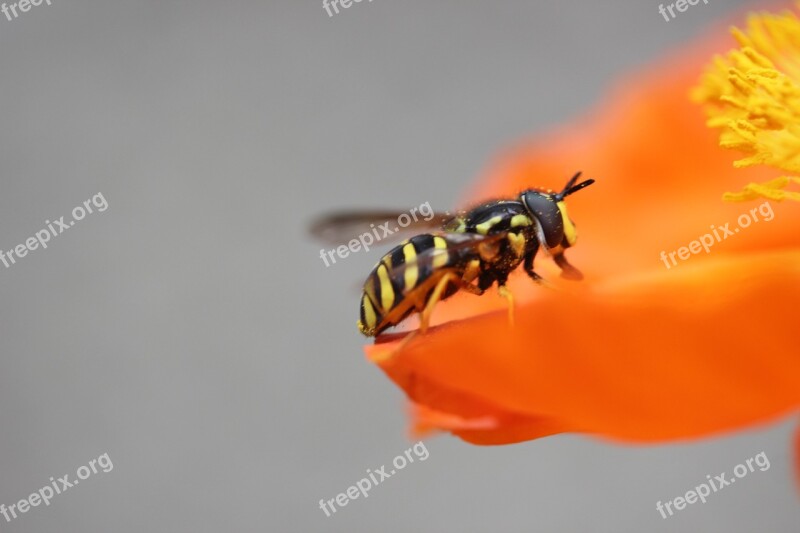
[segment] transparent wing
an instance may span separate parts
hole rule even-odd
[[[424,216],[419,213],[410,214],[405,212],[386,210],[374,210],[370,211],[350,211],[329,213],[313,220],[309,227],[309,232],[314,238],[331,245],[338,245],[345,244],[363,234],[372,234],[376,241],[398,241],[408,236],[435,230],[442,230],[455,219],[455,215],[448,213],[434,213]]]

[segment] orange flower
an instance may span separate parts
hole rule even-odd
[[[475,444],[505,444],[562,432],[582,432],[630,442],[656,442],[700,437],[776,420],[798,411],[800,404],[800,354],[797,329],[800,298],[800,211],[794,202],[761,201],[753,203],[722,203],[719,193],[739,183],[762,182],[775,176],[763,167],[733,169],[731,153],[719,148],[715,132],[706,126],[703,111],[686,96],[703,69],[691,57],[710,57],[692,48],[626,79],[592,115],[510,151],[491,169],[471,197],[475,200],[514,195],[531,186],[558,188],[578,169],[598,183],[569,199],[569,209],[580,233],[577,245],[566,253],[587,278],[583,282],[561,281],[552,262],[540,254],[536,268],[560,290],[542,288],[520,274],[509,283],[517,299],[516,325],[510,326],[500,297],[460,295],[438,305],[433,317],[441,324],[394,353],[397,342],[380,342],[366,348],[367,355],[412,399],[415,430],[442,429]],[[664,256],[724,227],[732,233],[708,249],[673,263]]]

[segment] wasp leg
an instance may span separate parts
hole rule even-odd
[[[557,287],[535,272],[533,268],[534,260],[538,249],[533,249],[525,256],[524,267],[525,271],[533,281],[545,287],[556,290],[560,290]]]
[[[420,314],[420,326],[419,331],[425,333],[427,330],[432,312],[437,303],[442,299],[442,296],[447,287],[450,282],[454,282],[458,283],[458,279],[453,273],[447,273],[441,278],[428,298],[424,308]]]
[[[428,328],[432,312],[435,306],[442,298],[443,293],[446,289],[448,284],[452,282],[459,283],[460,279],[452,273],[446,273],[438,282],[425,303],[419,301],[415,304],[420,315],[420,325],[418,329],[412,331],[404,337],[396,347],[387,355],[378,360],[383,361],[392,359],[400,352],[415,338],[421,333],[425,333]]]
[[[514,299],[513,294],[506,285],[507,278],[504,275],[502,278],[498,278],[497,282],[498,284],[498,294],[503,298],[507,300],[508,306],[508,314],[509,324],[513,327],[515,323],[514,310]]]
[[[540,283],[544,283],[544,278],[534,271],[534,260],[536,255],[538,251],[538,246],[527,253],[525,257],[524,264],[524,270],[535,282]]]
[[[563,253],[552,256],[557,265],[562,269],[561,276],[567,279],[574,280],[578,281],[583,279],[583,274],[576,268],[569,263]]]
[[[461,278],[462,288],[476,295],[481,295],[485,289],[473,286],[472,282],[481,275],[480,260],[476,259],[468,263],[464,272]]]
[[[481,273],[478,279],[478,288],[482,291],[487,290],[497,280],[496,275],[490,271],[486,271]]]
[[[462,289],[472,294],[479,296],[484,294],[485,290],[480,288],[474,284],[468,283],[462,281],[461,286]]]

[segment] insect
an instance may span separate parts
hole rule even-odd
[[[522,264],[525,272],[536,282],[543,283],[543,278],[534,271],[534,260],[541,247],[561,269],[562,277],[575,280],[583,278],[581,272],[570,264],[564,255],[565,250],[575,244],[577,237],[576,227],[568,215],[564,199],[568,196],[594,183],[592,179],[577,183],[581,173],[577,172],[560,192],[535,188],[523,191],[516,199],[497,200],[481,204],[458,216],[437,218],[438,231],[421,234],[403,242],[385,254],[368,276],[364,284],[360,304],[359,332],[371,338],[398,324],[415,311],[420,315],[419,332],[426,332],[435,305],[461,290],[480,296],[496,282],[499,294],[508,301],[510,319],[513,323],[513,297],[506,285],[509,274]],[[351,222],[360,218],[356,215],[337,215],[336,219]],[[404,343],[415,335],[416,331],[406,337]]]

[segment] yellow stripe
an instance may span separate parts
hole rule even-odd
[[[418,278],[418,267],[416,261],[416,251],[413,244],[406,244],[403,248],[405,264],[404,283],[405,281],[405,292],[412,290],[416,285]]]
[[[449,254],[447,251],[447,244],[446,240],[441,237],[435,236],[434,239],[434,244],[435,250],[432,262],[433,268],[439,268],[447,264],[449,258]]]
[[[365,294],[362,299],[362,305],[364,309],[364,315],[366,322],[367,329],[371,330],[375,328],[377,319],[375,310],[368,296]]]
[[[388,271],[385,265],[381,264],[377,271],[380,284],[381,302],[384,312],[390,311],[395,299],[394,290],[391,282],[389,278]]]
[[[476,225],[476,232],[482,235],[486,235],[491,228],[493,226],[502,220],[503,216],[495,216],[487,221],[480,224]]]
[[[375,287],[374,278],[375,274],[370,274],[370,275],[365,282],[364,287],[364,291],[369,297],[373,302],[377,302],[377,298],[375,292]],[[381,264],[379,263],[374,267],[376,268]]]
[[[577,239],[577,231],[571,220],[568,215],[565,203],[563,201],[557,203],[560,212],[562,217],[564,229],[564,234],[570,246],[574,245]]]
[[[531,221],[527,216],[522,214],[514,215],[509,223],[512,228],[520,226],[527,226],[531,225]]]

